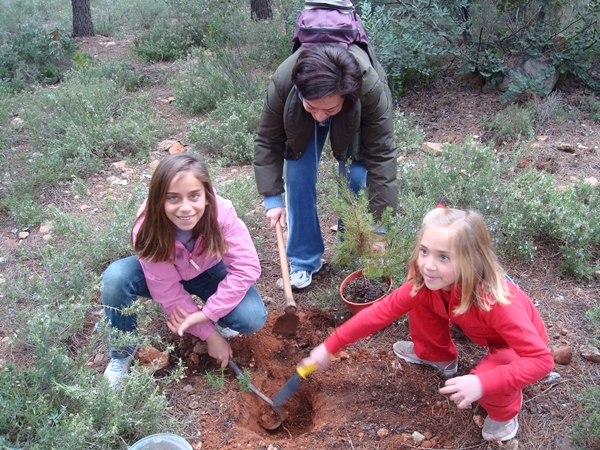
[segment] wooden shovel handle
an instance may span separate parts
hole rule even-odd
[[[281,225],[279,221],[276,221],[276,227],[277,241],[279,253],[281,269],[285,300],[285,311],[289,314],[294,314],[297,310],[296,304],[293,297],[290,281],[290,277],[288,264],[283,237]]]

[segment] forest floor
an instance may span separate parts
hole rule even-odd
[[[174,407],[169,414],[189,423],[183,436],[197,449],[216,450],[250,449],[273,450],[349,449],[356,450],[418,448],[451,449],[574,449],[570,435],[571,426],[585,411],[573,395],[585,385],[583,380],[600,377],[600,366],[582,358],[578,350],[587,340],[584,312],[596,305],[600,296],[600,283],[584,284],[558,277],[556,256],[542,247],[533,262],[505,261],[507,272],[536,303],[546,324],[551,346],[568,345],[573,348],[573,362],[553,368],[561,377],[552,382],[542,380],[524,388],[524,400],[517,438],[503,444],[483,442],[480,428],[486,413],[476,402],[471,409],[460,410],[437,390],[444,384],[443,375],[429,367],[409,364],[396,358],[392,350],[393,342],[410,339],[406,323],[401,321],[345,349],[327,370],[316,372],[303,381],[301,391],[282,407],[286,420],[276,431],[269,431],[260,426],[271,414],[270,406],[251,392],[242,392],[233,374],[227,371],[223,388],[211,386],[204,373],[218,373],[215,361],[200,350],[193,336],[178,337],[169,333],[165,323],[158,328],[176,347],[170,358],[171,364],[181,357],[187,367],[183,381],[168,388],[169,403]],[[271,399],[294,372],[296,364],[334,329],[350,317],[350,312],[342,302],[324,311],[313,302],[320,290],[334,285],[342,276],[330,266],[331,248],[336,238],[328,228],[335,224],[335,216],[323,218],[322,226],[326,243],[325,264],[309,288],[293,294],[299,310],[300,324],[295,336],[282,337],[272,332],[274,321],[282,314],[283,292],[277,289],[276,282],[281,275],[275,233],[268,226],[252,230],[253,238],[261,241],[259,256],[263,272],[256,285],[269,310],[268,322],[260,332],[230,339],[235,361],[242,370],[250,369],[252,383]],[[479,80],[447,77],[428,87],[408,92],[397,101],[402,111],[414,114],[429,142],[460,142],[473,135],[487,143],[492,137],[482,126],[483,121],[505,106],[496,94],[484,94]],[[590,94],[580,85],[571,83],[558,86],[565,105],[581,109],[577,119],[563,127],[538,130],[531,159],[538,169],[553,173],[563,185],[579,178],[600,179],[600,123],[592,121],[582,102]],[[184,143],[190,119],[167,100],[174,95],[164,83],[149,87],[148,92],[161,118],[174,127],[172,138]],[[99,36],[81,41],[82,49],[97,58],[118,58],[133,61],[128,52],[131,39],[112,40]],[[465,338],[457,328],[452,333],[459,350],[459,375],[467,375],[486,351]],[[171,63],[148,65],[132,62],[136,69],[157,80],[177,68]],[[251,167],[222,168],[216,178],[223,179],[252,173]],[[146,163],[129,169],[128,176],[136,176],[153,172]],[[106,347],[94,361],[100,374],[107,362]],[[123,168],[111,166],[100,177],[123,176]],[[572,154],[557,150],[558,143],[568,142],[576,149]],[[415,431],[424,438],[420,441],[413,438]],[[167,154],[156,151],[156,160]],[[395,287],[403,280],[394,280]]]

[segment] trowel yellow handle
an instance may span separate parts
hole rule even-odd
[[[313,363],[303,367],[297,367],[297,372],[304,380],[309,375],[319,368],[317,364]]]

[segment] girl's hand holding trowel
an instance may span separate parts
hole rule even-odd
[[[322,343],[311,351],[309,357],[303,359],[299,365],[299,367],[303,368],[313,364],[317,365],[319,369],[326,369],[331,362],[331,355],[326,349],[324,343]]]

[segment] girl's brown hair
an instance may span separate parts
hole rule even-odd
[[[449,247],[451,252],[450,260],[453,264],[458,275],[456,284],[460,286],[461,298],[460,304],[453,310],[455,314],[465,313],[472,304],[488,312],[495,303],[508,304],[508,288],[503,269],[492,249],[492,243],[482,217],[477,212],[438,207],[427,214],[423,220],[421,229],[408,264],[409,270],[408,281],[413,282],[413,289],[411,295],[415,295],[425,284],[418,267],[418,260],[421,242],[424,232],[430,227],[447,227],[451,230]]]
[[[203,215],[192,231],[193,240],[203,238],[197,256],[204,253],[220,260],[227,248],[227,243],[223,235],[217,219],[218,213],[216,199],[207,166],[199,156],[191,153],[183,153],[167,156],[158,165],[151,179],[147,201],[144,211],[140,217],[145,216],[133,244],[135,250],[139,258],[143,258],[151,262],[159,262],[168,260],[175,257],[175,233],[173,224],[166,215],[164,206],[169,186],[175,177],[183,173],[188,172],[195,176],[204,186],[207,205]]]

